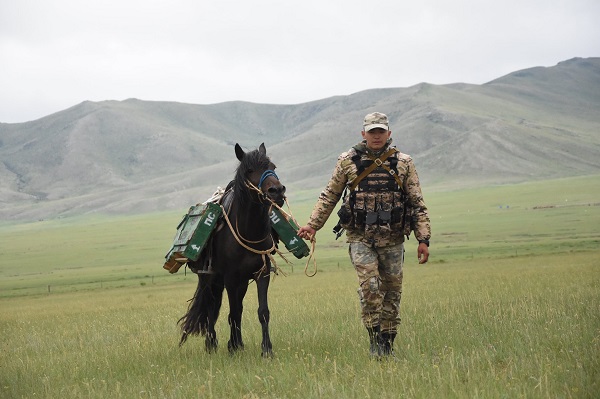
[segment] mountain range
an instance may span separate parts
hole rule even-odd
[[[574,58],[550,67],[535,67],[514,72],[481,85],[459,83],[443,85],[422,83],[406,88],[380,88],[293,105],[260,104],[236,101],[205,105],[137,100],[85,102],[34,121],[14,124],[0,123],[0,220],[32,220],[71,216],[94,212],[122,214],[184,208],[210,197],[217,186],[225,186],[233,176],[237,161],[234,154],[235,142],[250,151],[264,142],[281,178],[291,196],[314,192],[326,184],[338,155],[361,140],[360,132],[364,115],[374,111],[384,112],[389,116],[394,146],[413,157],[424,187],[437,190],[594,174],[600,173],[600,58]]]

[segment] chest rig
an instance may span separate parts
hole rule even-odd
[[[377,157],[354,147],[356,152],[351,159],[357,170],[357,177],[348,185],[344,194],[343,203],[338,214],[340,221],[334,229],[337,237],[341,236],[343,229],[364,230],[366,238],[374,238],[378,235],[394,232],[401,235],[404,231],[404,221],[406,217],[406,198],[403,188],[403,182],[398,173],[398,151],[392,147]]]

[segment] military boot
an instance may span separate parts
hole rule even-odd
[[[392,356],[394,355],[393,346],[394,340],[397,334],[394,330],[389,332],[385,332],[381,333],[381,352],[383,356]]]
[[[369,335],[370,345],[370,356],[373,358],[380,359],[382,352],[381,342],[380,325],[372,327],[367,327]]]

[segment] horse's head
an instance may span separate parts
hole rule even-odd
[[[266,154],[266,149],[263,142],[256,151],[245,152],[236,142],[235,149],[236,156],[240,163],[236,172],[236,181],[242,183],[247,181],[260,190],[263,196],[267,197],[281,207],[284,203],[286,187],[280,183],[278,176],[275,173],[275,165]]]

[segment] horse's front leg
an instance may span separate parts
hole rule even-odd
[[[241,321],[243,309],[243,300],[247,291],[248,286],[247,282],[242,282],[232,286],[226,285],[228,294],[230,309],[228,320],[230,327],[230,338],[228,344],[228,348],[231,354],[232,353],[244,348],[241,330]]]
[[[258,293],[258,300],[259,304],[258,309],[258,316],[262,329],[262,339],[261,348],[263,357],[273,357],[272,343],[270,339],[269,329],[270,313],[268,305],[268,289],[270,281],[270,274],[268,274],[259,277],[256,281]]]

